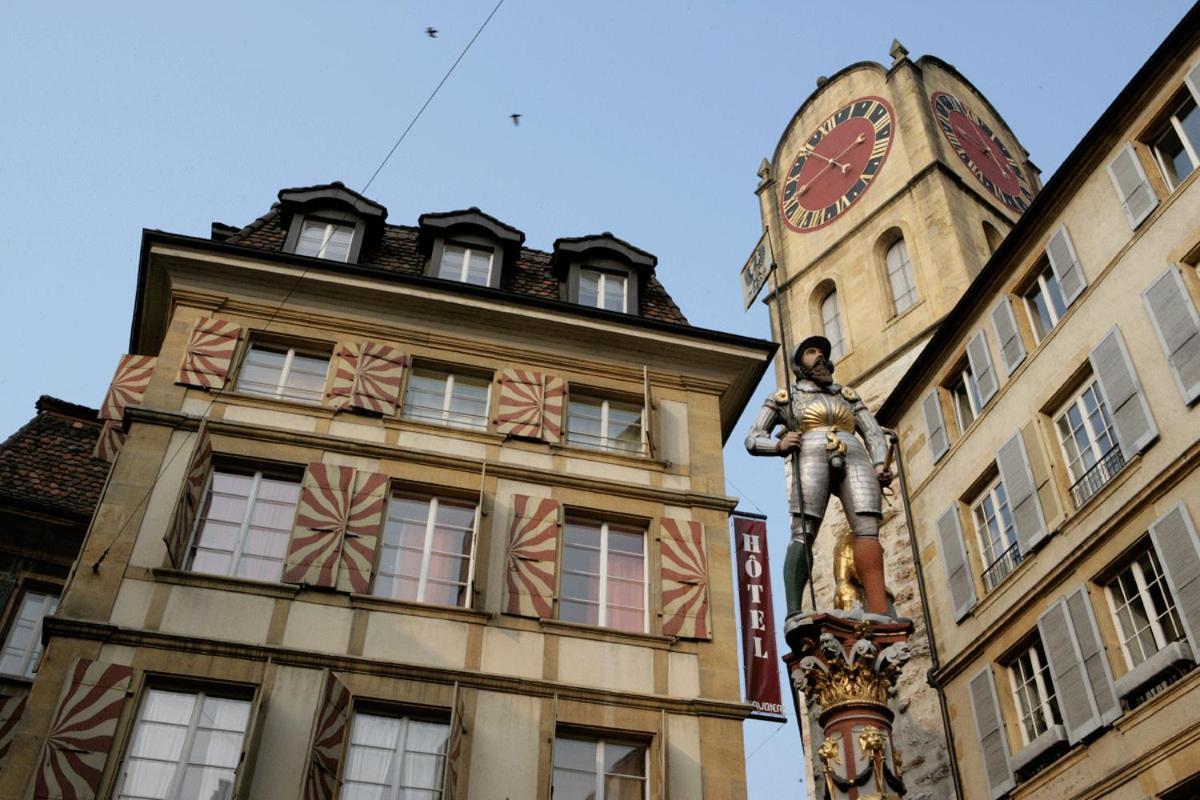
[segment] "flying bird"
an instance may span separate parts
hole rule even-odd
[[[517,113],[509,115],[515,127],[520,125],[520,119],[522,115]]]
[[[438,33],[438,29],[431,27],[426,27],[425,32],[429,38],[437,38]]]

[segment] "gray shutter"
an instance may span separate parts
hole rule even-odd
[[[979,330],[968,343],[967,350],[968,360],[979,390],[979,398],[980,410],[985,406],[995,394],[998,388],[998,379],[994,369],[985,335],[983,330]]]
[[[1103,392],[1109,412],[1113,420],[1123,456],[1127,461],[1150,445],[1158,437],[1157,429],[1118,327],[1114,326],[1089,354],[1089,360]]]
[[[938,389],[934,388],[926,397],[923,402],[923,409],[927,433],[927,438],[933,461],[936,463],[949,448],[948,438],[943,417]]]
[[[1060,225],[1051,238],[1046,249],[1046,253],[1052,270],[1060,285],[1065,304],[1070,306],[1086,286],[1086,281],[1065,225]]]
[[[1158,338],[1185,401],[1190,406],[1200,395],[1200,317],[1184,283],[1178,267],[1173,265],[1142,292],[1143,299],[1155,327]]]
[[[1000,347],[1002,357],[1006,370],[1006,375],[1010,375],[1025,358],[1026,353],[1013,312],[1010,298],[1004,295],[992,309],[991,317]]]
[[[1121,715],[1121,709],[1114,687],[1114,682],[1086,586],[1081,586],[1067,596],[1065,600],[1078,652],[1084,667],[1084,673],[1099,715],[1100,725],[1106,725]]]
[[[1119,199],[1132,227],[1136,228],[1158,204],[1158,200],[1133,149],[1132,144],[1127,143],[1117,156],[1107,167]]]
[[[1058,706],[1063,717],[1069,740],[1073,745],[1100,727],[1099,715],[1084,673],[1082,659],[1076,647],[1065,600],[1059,600],[1047,609],[1038,619],[1039,636],[1048,660]]]
[[[999,707],[990,665],[987,665],[970,679],[968,687],[983,759],[983,771],[988,784],[990,799],[995,800],[1015,788],[1015,780],[1009,764],[1009,752],[1005,732],[1002,725]]]
[[[1200,543],[1186,507],[1182,500],[1150,526],[1151,538],[1166,576],[1168,587],[1182,621],[1189,645],[1193,653],[1200,653]]]
[[[1200,104],[1200,61],[1189,70],[1185,78],[1185,82],[1197,103]]]
[[[996,460],[1001,479],[1004,485],[1018,538],[1020,551],[1024,556],[1049,535],[1036,489],[1036,485],[1021,432],[1017,431],[997,452]]]
[[[940,548],[946,570],[951,599],[954,606],[955,622],[961,622],[977,602],[973,578],[970,572],[963,534],[960,523],[957,505],[953,503],[938,519],[936,525],[940,541]]]

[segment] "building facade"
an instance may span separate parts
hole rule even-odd
[[[1200,172],[1200,9],[1193,9],[1125,87],[1034,200],[884,404],[880,418],[899,430],[931,634],[941,659],[930,677],[944,693],[966,798],[1188,798],[1200,795],[1200,671],[1195,669],[1200,621],[1200,474],[1200,274]]]
[[[383,206],[338,184],[284,190],[270,212],[244,228],[214,224],[212,240],[149,231],[144,234],[131,339],[102,408],[101,454],[113,459],[106,486],[57,612],[45,622],[46,646],[0,780],[0,797],[391,797],[402,788],[426,798],[737,798],[745,796],[736,629],[721,448],[775,350],[773,343],[690,327],[655,276],[656,258],[609,234],[559,239],[550,253],[525,248],[524,233],[475,209],[423,215],[416,226],[388,225]]]

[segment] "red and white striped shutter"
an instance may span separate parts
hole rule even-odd
[[[171,563],[175,568],[182,569],[186,558],[186,553],[212,468],[212,444],[207,428],[207,421],[202,421],[198,430],[184,483],[177,501],[172,522],[164,536]]]
[[[92,800],[98,792],[106,761],[111,750],[118,721],[125,703],[132,676],[132,667],[85,659],[76,659],[61,695],[45,744],[35,783],[34,800]]]
[[[328,394],[330,405],[336,409],[344,409],[350,406],[357,373],[360,354],[359,344],[354,342],[339,342],[336,347],[333,356],[331,385]]]
[[[6,686],[0,693],[0,769],[2,769],[15,737],[16,728],[24,712],[29,693],[29,687],[23,686]]]
[[[510,436],[528,438],[541,438],[545,387],[544,377],[541,373],[525,370],[507,368],[500,370],[496,423],[496,432]]]
[[[352,467],[330,465],[317,462],[309,464],[305,474],[295,523],[283,574],[283,581],[331,588],[336,586],[341,547],[346,529],[354,482],[355,471]]]
[[[661,591],[662,595],[663,635],[694,639],[710,639],[708,579],[703,526],[697,522],[662,517],[660,521],[661,537]]]
[[[93,458],[100,459],[110,462],[114,461],[121,449],[126,438],[126,434],[122,427],[123,423],[117,420],[106,420],[103,424],[93,451]]]
[[[309,756],[305,774],[302,798],[306,800],[334,800],[338,792],[338,775],[345,737],[349,728],[352,696],[348,688],[329,670],[325,670],[322,692],[316,711],[310,743]]]
[[[548,443],[557,444],[564,440],[565,430],[564,425],[566,406],[566,382],[560,377],[553,375],[544,375],[544,385],[541,438]]]
[[[460,775],[464,774],[468,758],[468,747],[467,743],[470,733],[465,713],[464,690],[456,684],[454,701],[447,747],[442,796],[445,800],[460,800],[460,789],[463,797],[466,795],[465,784],[460,784]]]
[[[121,356],[119,363],[98,415],[99,420],[123,420],[124,408],[140,406],[157,363],[157,357],[125,354]]]
[[[229,321],[202,317],[195,321],[175,383],[207,389],[220,389],[224,387],[243,327]]]
[[[388,416],[394,415],[399,404],[403,370],[407,362],[403,353],[393,346],[369,341],[360,344],[360,355],[350,403],[355,408]]]
[[[508,544],[506,577],[507,597],[505,613],[521,616],[549,619],[553,613],[553,602],[556,588],[559,528],[558,523],[559,503],[553,499],[513,495],[514,516]]]
[[[388,477],[380,473],[357,471],[341,551],[336,586],[341,591],[364,593],[368,591],[376,554],[383,526],[389,483]]]

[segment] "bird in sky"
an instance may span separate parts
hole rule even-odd
[[[437,38],[438,33],[438,29],[431,27],[427,27],[425,30],[426,35],[430,38]]]
[[[515,127],[520,125],[520,119],[522,115],[517,113],[509,115]]]

